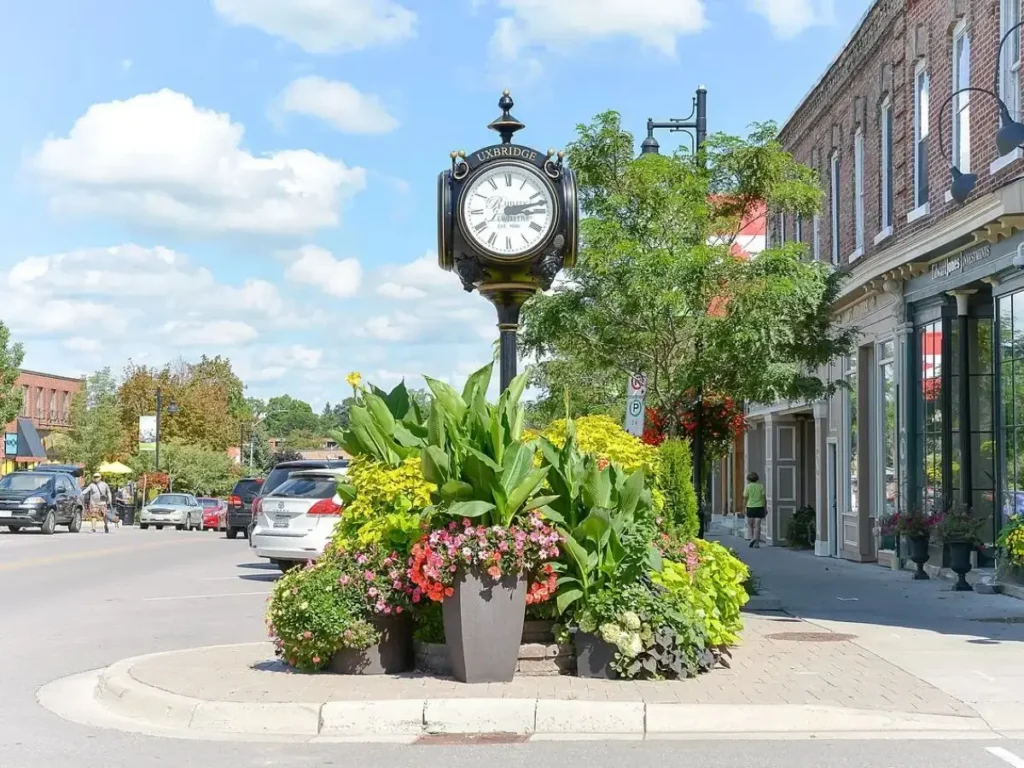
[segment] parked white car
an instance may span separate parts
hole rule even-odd
[[[251,539],[252,545],[259,557],[268,559],[283,570],[317,559],[322,553],[342,512],[343,504],[336,490],[337,483],[348,471],[344,468],[326,468],[295,471],[284,483],[262,498]]]
[[[161,529],[166,525],[175,527],[179,530],[201,530],[203,525],[203,509],[200,503],[194,495],[181,493],[164,493],[159,495],[147,505],[142,508],[140,515],[140,529],[146,529],[152,524],[157,530]]]

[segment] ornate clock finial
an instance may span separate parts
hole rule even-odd
[[[503,113],[488,125],[489,129],[494,130],[500,134],[503,144],[511,144],[514,133],[524,128],[526,125],[511,115],[511,109],[515,106],[508,90],[504,90],[498,104]]]

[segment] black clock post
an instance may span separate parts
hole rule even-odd
[[[451,168],[440,173],[438,181],[438,256],[440,268],[457,273],[466,291],[476,290],[496,306],[500,336],[500,384],[503,392],[517,374],[517,339],[521,309],[526,300],[538,291],[549,289],[559,270],[575,265],[578,249],[578,207],[575,174],[564,164],[564,152],[543,152],[512,143],[514,134],[526,126],[511,114],[514,103],[507,90],[499,100],[501,115],[487,126],[498,133],[502,143],[482,148],[468,155],[463,151],[451,152]]]

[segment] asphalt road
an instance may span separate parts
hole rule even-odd
[[[81,726],[64,720],[38,706],[35,692],[53,679],[105,666],[132,655],[206,645],[264,639],[263,610],[276,571],[256,561],[244,540],[229,541],[214,532],[195,532],[119,530],[110,534],[0,534],[0,768],[142,768],[159,767],[246,768],[250,766],[359,766],[363,768],[477,768],[481,765],[540,768],[578,764],[583,758],[590,768],[617,768],[631,764],[713,765],[717,768],[896,768],[972,765],[981,768],[1024,768],[1024,742],[871,740],[801,741],[558,742],[492,746],[229,743],[163,739]],[[992,746],[1008,752],[993,755]]]

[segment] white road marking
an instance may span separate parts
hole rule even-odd
[[[973,670],[974,674],[975,674],[984,679],[994,682],[995,678],[985,673],[978,670]]]
[[[240,574],[231,576],[213,577],[206,577],[197,580],[205,582],[210,581],[235,580],[241,579],[242,575]]]
[[[144,601],[164,601],[179,600],[202,599],[259,595],[266,596],[270,595],[270,591],[255,591],[253,592],[207,594],[174,596],[156,597],[144,598]]]
[[[985,750],[1014,768],[1024,768],[1024,759],[1001,747],[990,747]]]

